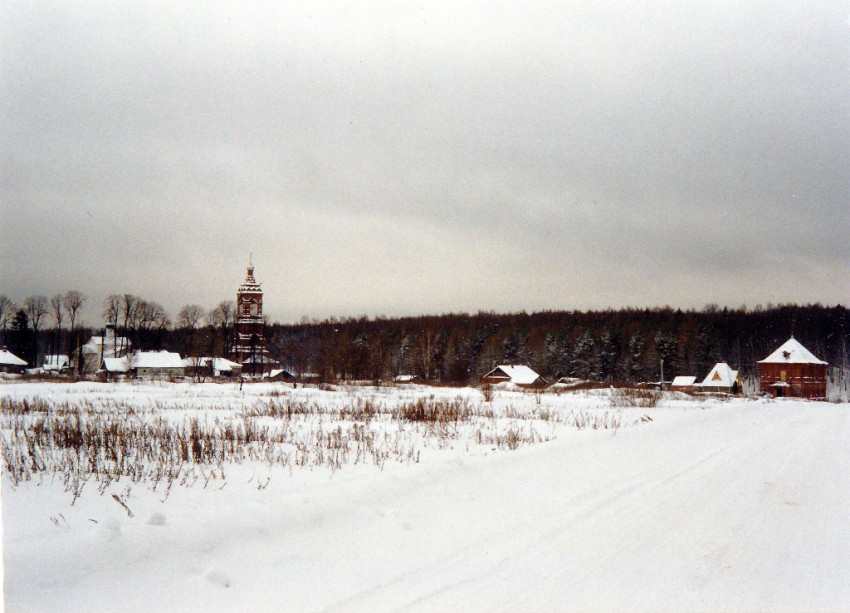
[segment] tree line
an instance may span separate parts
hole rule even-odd
[[[327,378],[380,379],[400,374],[414,374],[428,380],[450,383],[473,383],[498,364],[527,364],[552,382],[563,376],[609,382],[636,382],[660,381],[663,360],[665,381],[685,373],[703,378],[718,360],[740,369],[745,377],[756,376],[756,362],[770,354],[792,334],[815,354],[835,366],[848,367],[848,309],[842,306],[827,307],[818,304],[730,309],[711,305],[701,310],[684,310],[671,308],[576,311],[501,314],[482,312],[388,319],[352,319],[270,326],[267,334],[272,355],[278,355],[297,372],[314,372]]]
[[[547,311],[532,313],[461,313],[395,318],[334,318],[290,324],[266,323],[265,335],[270,355],[294,373],[314,373],[326,379],[378,380],[409,373],[430,381],[461,384],[473,383],[498,364],[527,364],[551,381],[566,377],[607,382],[641,382],[661,380],[662,362],[665,381],[683,373],[703,378],[717,361],[725,361],[748,377],[757,375],[757,361],[767,356],[792,335],[823,360],[848,372],[848,331],[850,319],[846,306],[788,305],[732,309],[709,305],[699,310],[667,307],[647,309],[624,308],[595,311]],[[102,319],[115,328],[117,337],[128,339],[133,348],[145,350],[167,349],[188,356],[208,355],[230,357],[235,319],[235,302],[227,299],[208,309],[194,303],[183,306],[174,321],[159,303],[131,294],[112,294],[102,303]],[[33,365],[46,353],[73,353],[98,330],[75,325],[87,296],[73,289],[53,297],[31,296],[20,306],[0,295],[0,342]]]

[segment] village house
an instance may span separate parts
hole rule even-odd
[[[481,382],[487,384],[510,383],[520,387],[533,388],[541,388],[549,385],[547,381],[527,365],[499,365],[482,377]]]
[[[68,355],[60,354],[53,354],[49,355],[45,355],[43,361],[42,368],[45,372],[56,373],[62,373],[67,372],[70,368],[70,359]]]
[[[92,373],[98,371],[101,367],[105,358],[117,358],[125,356],[131,352],[131,343],[128,338],[121,336],[116,336],[114,325],[108,324],[105,329],[103,335],[91,337],[87,343],[82,347],[83,363],[82,368],[83,372]]]
[[[716,364],[701,383],[695,384],[696,392],[722,394],[739,394],[743,387],[742,379],[739,371],[731,369],[726,362],[722,362]]]
[[[818,358],[792,337],[766,358],[758,362],[760,388],[762,392],[778,397],[826,398],[827,372],[828,363]]]
[[[224,358],[218,357],[191,357],[183,359],[184,371],[187,376],[202,376],[218,378],[219,377],[237,377],[242,375],[242,365]]]
[[[9,373],[22,373],[27,366],[27,362],[12,353],[4,346],[0,351],[0,372]]]
[[[105,381],[108,381],[125,376],[129,373],[130,367],[130,356],[124,356],[119,358],[104,358],[99,373]]]
[[[150,352],[138,352],[133,355],[129,363],[129,372],[133,375],[140,378],[181,377],[185,375],[185,370],[181,356],[177,353],[165,351]]]

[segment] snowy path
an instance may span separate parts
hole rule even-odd
[[[484,457],[457,454],[415,466],[348,467],[330,479],[325,471],[276,477],[267,490],[211,491],[175,490],[164,504],[140,491],[131,503],[137,517],[129,520],[114,503],[98,496],[84,497],[71,510],[56,488],[31,487],[11,493],[4,481],[4,552],[7,610],[185,610],[472,611],[561,610],[827,611],[850,608],[850,406],[782,401],[768,404],[741,401],[704,410],[654,411],[655,422],[617,432],[571,432],[556,441]],[[62,510],[69,528],[44,531],[44,517]],[[96,527],[85,518],[101,517]]]

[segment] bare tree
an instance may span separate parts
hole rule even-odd
[[[5,295],[0,295],[0,328],[2,328],[2,341],[0,341],[0,347],[5,343],[6,328],[11,321],[18,309],[17,305]]]
[[[54,319],[56,324],[53,349],[54,353],[62,353],[62,346],[61,339],[63,315],[64,313],[63,309],[62,294],[55,294],[50,300],[50,305]]]
[[[110,294],[105,300],[102,315],[107,324],[112,324],[117,329],[120,312],[121,314],[122,297],[117,294]]]
[[[39,356],[39,332],[42,320],[48,312],[48,300],[46,296],[40,295],[36,295],[26,298],[24,304],[24,309],[28,316],[34,332],[34,337],[36,345],[35,359],[38,360]]]
[[[62,303],[69,317],[70,329],[72,335],[73,335],[74,325],[78,312],[86,301],[88,296],[77,290],[69,290],[62,298]]]
[[[184,306],[178,314],[177,321],[177,325],[185,331],[187,342],[187,354],[193,353],[194,337],[199,324],[204,317],[205,313],[204,309],[200,305],[192,304]]]
[[[123,318],[123,328],[125,332],[125,335],[129,335],[131,330],[135,325],[134,319],[135,320],[137,312],[137,304],[140,299],[136,296],[127,293],[121,296],[121,314]],[[124,348],[122,345],[121,349],[123,352]],[[123,340],[124,336],[122,336],[122,344]]]
[[[133,321],[140,340],[147,342],[153,330],[157,330],[161,331],[167,328],[170,324],[170,320],[164,308],[158,303],[154,301],[148,301],[141,299],[137,299]]]
[[[235,320],[235,303],[231,300],[226,300],[221,302],[209,312],[207,320],[209,325],[218,330],[222,338],[223,354],[229,358],[230,354],[231,337],[230,332]]]
[[[24,304],[24,308],[29,318],[30,323],[37,334],[40,327],[41,321],[48,311],[48,298],[42,295],[35,295],[27,298]]]

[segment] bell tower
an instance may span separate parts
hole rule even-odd
[[[235,360],[243,364],[243,374],[261,375],[269,369],[271,361],[268,357],[264,336],[265,326],[263,315],[263,292],[260,284],[255,280],[253,262],[250,258],[245,280],[239,287],[237,291],[233,354]]]

